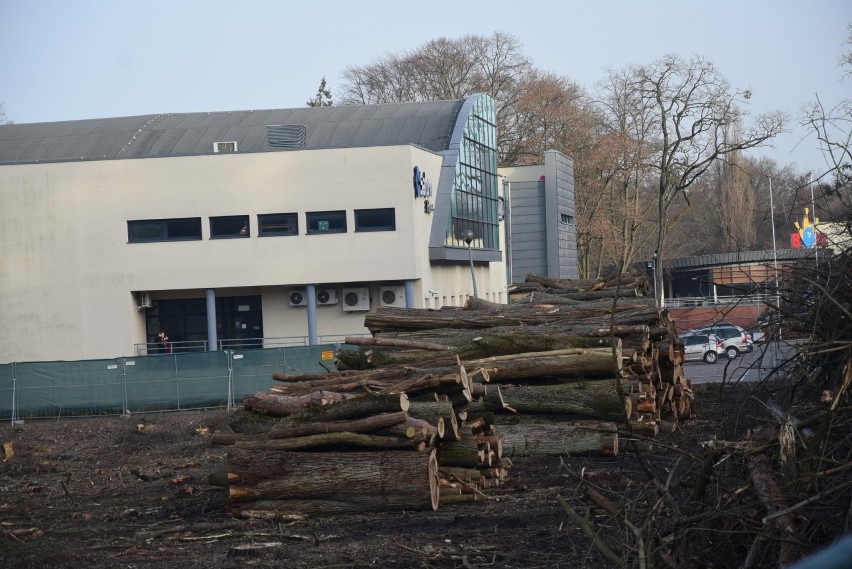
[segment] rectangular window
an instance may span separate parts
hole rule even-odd
[[[141,220],[128,221],[128,242],[133,243],[167,241],[201,240],[201,218],[181,218],[179,219]]]
[[[568,215],[569,214],[564,214],[560,214],[560,220],[562,224],[572,224],[573,222],[573,216]]]
[[[395,210],[392,208],[383,208],[381,209],[363,209],[354,211],[355,227],[355,232],[384,231],[395,231]]]
[[[341,210],[336,211],[314,212],[306,212],[307,230],[307,234],[340,233],[345,233],[347,230],[346,217],[345,211]]]
[[[296,213],[279,213],[277,214],[266,214],[258,215],[258,234],[260,237],[271,236],[280,236],[299,235],[298,222],[298,217]]]
[[[250,236],[249,225],[249,215],[236,215],[234,216],[219,216],[210,218],[210,239],[233,238],[246,238]]]

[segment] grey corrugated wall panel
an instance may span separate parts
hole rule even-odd
[[[511,186],[511,220],[512,282],[523,282],[528,274],[546,275],[547,267],[545,222],[544,183],[540,181],[514,182]]]
[[[548,276],[552,278],[575,279],[579,276],[576,250],[576,222],[568,223],[561,223],[562,214],[575,217],[573,165],[572,159],[557,151],[546,151],[545,156],[545,171],[548,208],[554,211],[547,211],[548,237]]]
[[[513,179],[510,188],[511,212],[511,225],[512,282],[523,282],[529,273],[556,278],[577,278],[576,235],[576,224],[561,224],[561,214],[575,216],[573,177],[573,163],[569,157],[555,151],[547,151],[545,155],[544,178],[532,180]]]

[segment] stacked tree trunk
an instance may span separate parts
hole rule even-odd
[[[650,437],[675,429],[679,421],[693,415],[691,386],[682,369],[683,351],[666,311],[657,311],[647,280],[641,275],[594,281],[559,280],[529,275],[525,283],[510,288],[510,306],[470,297],[464,308],[448,307],[437,310],[381,308],[364,319],[373,337],[368,339],[348,338],[346,342],[359,345],[359,351],[338,353],[339,369],[380,369],[395,365],[426,365],[456,356],[471,369],[480,368],[486,372],[491,382],[478,390],[479,397],[468,405],[472,417],[490,412],[504,437],[514,437],[508,452],[536,453],[590,449],[579,433],[600,439],[598,452],[617,453],[617,432]],[[547,436],[558,439],[559,444],[537,443]],[[415,348],[418,343],[430,350]]]
[[[483,499],[483,490],[498,485],[512,463],[503,457],[493,425],[485,419],[462,423],[457,410],[473,401],[473,384],[465,368],[457,358],[454,364],[428,367],[395,366],[379,369],[311,374],[272,374],[278,382],[267,392],[246,397],[230,423],[234,433],[214,435],[213,443],[230,446],[227,455],[228,512],[239,515],[317,515],[371,510],[436,509],[440,504]]]
[[[667,315],[657,312],[641,278],[615,284],[554,281],[531,276],[523,286],[528,292],[511,291],[513,305],[501,305],[470,297],[465,307],[436,310],[380,308],[364,317],[372,338],[346,338],[347,347],[336,354],[336,371],[319,374],[272,374],[277,383],[269,390],[246,398],[230,424],[234,433],[215,436],[214,443],[230,445],[227,461],[228,510],[237,515],[284,514],[313,515],[373,510],[436,509],[441,504],[482,499],[509,474],[513,458],[535,455],[618,454],[620,435],[654,436],[692,414],[691,391],[681,368],[683,351],[676,343]]]

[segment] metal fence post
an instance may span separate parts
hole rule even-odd
[[[126,358],[120,358],[121,362],[121,371],[122,393],[123,400],[122,403],[122,417],[129,417],[130,415],[128,404],[127,393],[126,368]]]
[[[12,402],[11,423],[13,426],[18,424],[22,424],[25,422],[19,419],[18,415],[19,409],[18,410],[17,390],[16,367],[16,363],[12,361]]]
[[[233,384],[234,376],[234,371],[233,358],[234,350],[225,350],[227,355],[228,369],[228,380],[227,403],[227,410],[229,411],[233,410],[235,406],[234,397],[234,388]]]
[[[178,373],[178,369],[177,354],[170,354],[173,359],[174,367],[173,365],[174,373],[174,382],[175,380],[177,410],[181,410],[180,395],[180,387]]]

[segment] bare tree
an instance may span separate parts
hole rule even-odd
[[[669,55],[649,65],[634,68],[631,73],[635,79],[635,88],[644,101],[652,103],[654,110],[653,148],[649,165],[655,169],[657,178],[657,268],[665,257],[665,245],[670,222],[669,209],[677,198],[689,198],[685,190],[694,184],[718,160],[728,157],[734,152],[758,146],[783,131],[786,116],[779,112],[758,116],[750,129],[743,132],[737,140],[730,140],[725,137],[726,130],[745,115],[744,109],[751,92],[732,89],[713,64],[698,56],[688,61],[677,56]],[[662,291],[662,272],[656,269],[657,289]]]
[[[574,157],[593,145],[593,132],[596,125],[591,107],[586,94],[580,86],[564,77],[532,70],[520,80],[511,94],[512,102],[501,107],[502,118],[498,121],[502,131],[499,135],[500,159],[501,165],[518,165],[540,163],[545,151],[555,149]]]
[[[569,129],[559,126],[553,116],[562,115],[562,123],[566,122],[566,104],[549,111],[546,119],[535,95],[546,93],[554,100],[560,87],[570,91],[563,100],[579,97],[579,87],[562,78],[536,72],[523,52],[521,43],[513,36],[498,31],[489,36],[468,35],[457,39],[438,38],[415,49],[396,54],[390,53],[368,65],[349,67],[344,71],[341,100],[345,104],[355,104],[458,99],[477,93],[487,93],[495,99],[497,113],[498,153],[502,165],[515,165],[541,161],[544,149],[551,149],[543,142],[528,138],[537,128],[540,135],[565,136]]]
[[[816,179],[824,184],[828,182],[831,191],[837,194],[842,204],[847,208],[852,208],[852,99],[847,98],[830,107],[826,106],[817,94],[814,101],[806,109],[802,117],[802,124],[808,127],[816,135],[828,169]],[[842,73],[841,82],[852,75],[852,24],[849,24],[846,48],[839,60]]]
[[[842,78],[845,79],[852,75],[852,23],[847,25],[847,38],[845,43],[847,48],[841,55],[839,61],[839,65],[843,70]]]
[[[510,35],[497,32],[488,37],[469,35],[456,39],[438,38],[415,49],[395,54],[389,52],[369,65],[348,67],[344,70],[341,100],[344,104],[365,104],[458,99],[477,92],[489,93],[501,105],[515,99],[511,94],[518,80],[532,68],[529,60],[522,54],[520,41]]]
[[[808,126],[816,135],[823,155],[826,160],[828,170],[816,178],[821,182],[826,178],[834,187],[847,207],[852,206],[852,100],[844,100],[830,108],[826,108],[817,94],[814,102],[807,108],[803,117],[803,125]]]
[[[757,195],[755,190],[749,182],[741,149],[735,149],[725,159],[716,162],[719,205],[723,219],[721,244],[723,252],[732,252],[752,249],[756,241],[756,233],[754,221],[754,212]],[[723,136],[727,144],[736,143],[740,136],[741,122],[737,120],[732,123]]]
[[[6,114],[4,106],[4,103],[0,103],[0,125],[7,124],[13,124],[13,121],[9,120]]]
[[[579,176],[582,198],[578,200],[578,212],[588,204],[598,204],[598,212],[583,211],[583,217],[590,221],[589,230],[602,232],[594,237],[601,243],[600,255],[622,270],[634,261],[638,251],[650,234],[648,230],[649,208],[653,201],[649,196],[650,170],[647,166],[650,147],[648,143],[652,129],[653,107],[635,92],[631,76],[623,71],[607,70],[607,75],[599,84],[599,97],[597,104],[599,111],[598,134],[595,150],[587,155]]]

